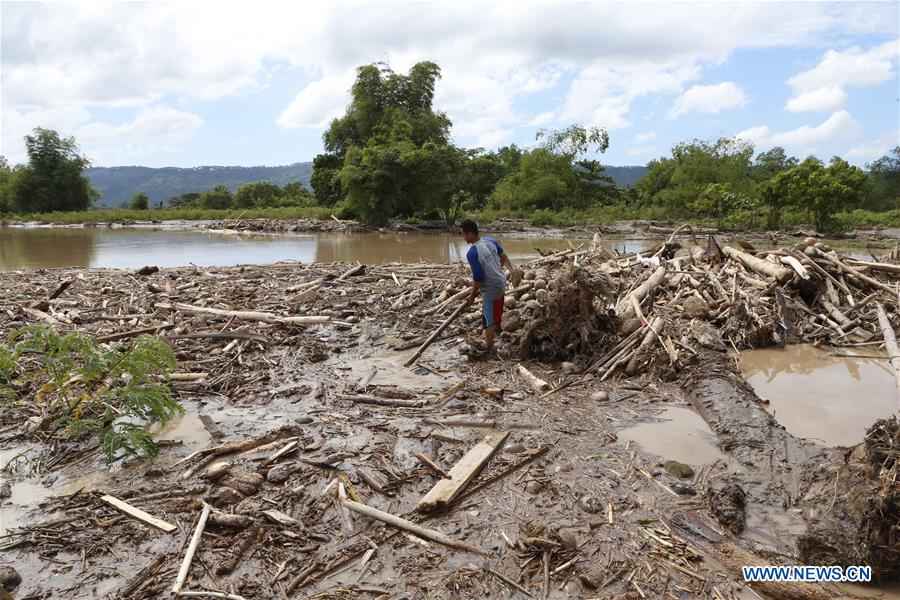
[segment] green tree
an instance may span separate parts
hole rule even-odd
[[[198,199],[199,205],[205,209],[220,209],[231,208],[233,201],[233,196],[230,190],[225,185],[219,185],[211,189],[201,193]]]
[[[868,193],[863,207],[872,210],[895,210],[900,209],[900,146],[896,146],[891,150],[890,154],[883,156],[867,166],[868,172]]]
[[[8,162],[5,156],[0,156],[0,214],[12,213],[14,201],[15,179],[17,175],[17,171],[9,166]]]
[[[133,196],[128,208],[135,210],[147,210],[149,207],[149,197],[146,193],[142,192],[138,192]]]
[[[775,176],[771,183],[775,191],[787,199],[789,203],[807,211],[817,231],[829,231],[835,227],[833,216],[835,212],[849,208],[860,199],[866,175],[857,167],[853,166],[836,156],[826,168],[816,157],[809,157],[798,165]]]
[[[91,162],[81,154],[74,137],[61,137],[56,131],[37,127],[30,135],[24,136],[28,162],[17,174],[11,191],[13,210],[20,213],[86,210],[99,195],[90,185],[89,179],[82,174]]]
[[[168,202],[169,207],[177,209],[188,208],[196,208],[199,204],[200,193],[191,192],[171,197]]]
[[[773,187],[772,182],[775,176],[799,164],[799,160],[795,157],[788,156],[784,148],[780,147],[775,147],[770,150],[757,155],[753,165],[753,176],[759,183],[759,190],[758,194],[762,202],[768,208],[767,219],[767,226],[771,229],[778,229],[781,224],[782,211],[785,207],[786,198]]]
[[[323,138],[325,153],[315,157],[311,184],[320,202],[330,206],[342,200],[349,209],[367,222],[381,224],[393,217],[443,209],[452,212],[449,188],[458,187],[454,177],[446,171],[457,166],[457,151],[449,141],[450,122],[444,113],[433,111],[434,85],[440,76],[440,68],[432,62],[420,62],[413,66],[407,75],[397,74],[384,64],[371,64],[359,68],[345,115],[332,121]],[[433,178],[441,181],[430,188],[426,183]],[[442,157],[448,160],[448,164],[435,164]]]
[[[602,128],[574,125],[555,131],[539,130],[536,136],[539,145],[529,152],[522,152],[514,147],[501,150],[499,154],[502,165],[516,165],[498,183],[492,196],[492,203],[507,210],[560,210],[566,208],[585,208],[599,201],[608,191],[613,181],[603,174],[603,167],[595,160],[578,159],[591,151],[601,153],[608,149],[608,135]]]
[[[234,192],[233,201],[235,207],[240,208],[263,207],[278,206],[283,193],[281,188],[277,185],[268,181],[259,181],[245,184],[241,186]]]
[[[690,216],[696,208],[696,200],[712,184],[727,185],[730,192],[744,196],[753,196],[755,184],[752,174],[753,145],[743,141],[729,138],[721,138],[712,142],[697,140],[685,141],[673,146],[670,158],[662,158],[648,164],[648,173],[636,183],[643,201],[647,203],[663,205],[675,216]]]

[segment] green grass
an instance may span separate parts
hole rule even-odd
[[[56,224],[89,224],[113,222],[124,223],[135,221],[198,220],[214,220],[242,218],[247,219],[261,218],[282,219],[297,219],[301,218],[320,219],[328,219],[336,210],[328,207],[284,207],[278,208],[226,209],[157,209],[139,210],[110,208],[82,211],[41,213],[21,215],[4,215],[1,222],[26,221],[37,221]]]
[[[252,219],[257,218],[282,219],[329,219],[332,214],[342,218],[341,207],[315,207],[254,208],[250,209],[159,209],[139,210],[108,208],[83,211],[43,213],[22,215],[7,215],[0,218],[1,223],[17,221],[37,221],[56,224],[126,223],[137,221]],[[717,223],[713,219],[673,214],[661,206],[635,207],[613,205],[597,206],[582,210],[567,209],[557,210],[510,211],[487,208],[467,213],[466,217],[485,223],[502,218],[522,219],[537,227],[604,226],[620,220],[683,221],[704,227],[715,227]],[[841,231],[872,227],[900,227],[900,209],[883,212],[857,210],[835,214],[834,218],[837,229]],[[765,230],[766,215],[741,213],[726,216],[722,227],[734,229]],[[811,229],[806,212],[787,210],[782,216],[782,230]]]

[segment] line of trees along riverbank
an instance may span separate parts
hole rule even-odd
[[[525,217],[540,226],[611,221],[619,218],[685,219],[733,228],[785,228],[807,223],[824,232],[869,225],[900,226],[900,147],[861,169],[836,156],[825,162],[812,156],[800,160],[778,147],[758,154],[752,144],[739,139],[695,140],[680,142],[666,156],[649,162],[646,174],[631,186],[617,186],[596,158],[609,148],[609,136],[603,127],[572,125],[564,129],[539,131],[533,148],[512,145],[493,151],[460,148],[452,142],[450,118],[432,106],[440,68],[432,62],[420,62],[401,75],[380,62],[358,68],[346,114],[332,121],[323,136],[324,152],[314,158],[310,192],[298,182],[281,186],[265,181],[244,184],[233,192],[223,185],[170,198],[167,207],[213,219],[213,214],[226,209],[291,209],[295,215],[334,214],[379,225],[391,219],[443,219],[450,224],[466,214],[488,219],[503,216]],[[39,127],[25,140],[29,163],[12,168],[4,160],[0,165],[0,213],[29,214],[88,209],[97,195],[82,173],[89,163],[73,139]],[[136,213],[152,207],[148,197],[138,189],[129,206]]]

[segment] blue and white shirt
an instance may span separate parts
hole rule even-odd
[[[473,244],[467,252],[467,259],[472,270],[473,280],[482,284],[482,292],[485,300],[493,300],[503,297],[505,291],[506,277],[500,262],[500,255],[504,253],[503,249],[495,239],[488,237],[483,237]]]

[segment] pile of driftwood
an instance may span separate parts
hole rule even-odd
[[[268,402],[291,416],[288,426],[248,433],[202,421],[216,442],[173,462],[150,466],[113,488],[52,499],[45,508],[64,512],[0,538],[3,556],[23,552],[48,558],[69,589],[101,584],[111,564],[139,565],[117,589],[120,597],[151,598],[166,593],[224,598],[294,597],[326,587],[332,596],[371,597],[399,592],[438,596],[568,593],[733,597],[728,577],[700,559],[712,554],[720,565],[764,564],[708,528],[701,497],[713,466],[684,481],[615,441],[613,422],[645,403],[672,400],[622,376],[645,374],[674,376],[713,350],[799,341],[890,348],[897,315],[897,259],[858,261],[812,243],[780,250],[683,246],[674,237],[641,254],[611,254],[596,243],[544,256],[523,266],[523,283],[508,290],[501,354],[567,362],[557,365],[490,363],[459,366],[460,335],[478,330],[479,306],[461,307],[470,282],[466,265],[388,264],[377,266],[285,263],[263,267],[153,269],[2,274],[0,334],[34,321],[89,332],[108,342],[152,332],[173,345],[181,368],[172,381],[182,401],[244,407],[251,423]],[[372,383],[377,368],[359,379],[339,359],[345,354],[361,360],[374,350],[414,359],[416,372],[462,379],[436,391]],[[20,426],[41,409],[25,397],[0,415],[0,447],[40,438]],[[82,468],[99,453],[87,437],[46,449],[44,469]],[[896,476],[896,426],[871,436],[872,456],[883,458],[885,481]],[[886,521],[896,514],[896,493],[871,506]],[[896,528],[872,528],[873,542],[896,540]],[[577,579],[585,587],[571,593],[564,587]],[[828,597],[804,587],[807,598]],[[565,399],[568,386],[581,392]],[[422,349],[428,339],[442,344]]]

